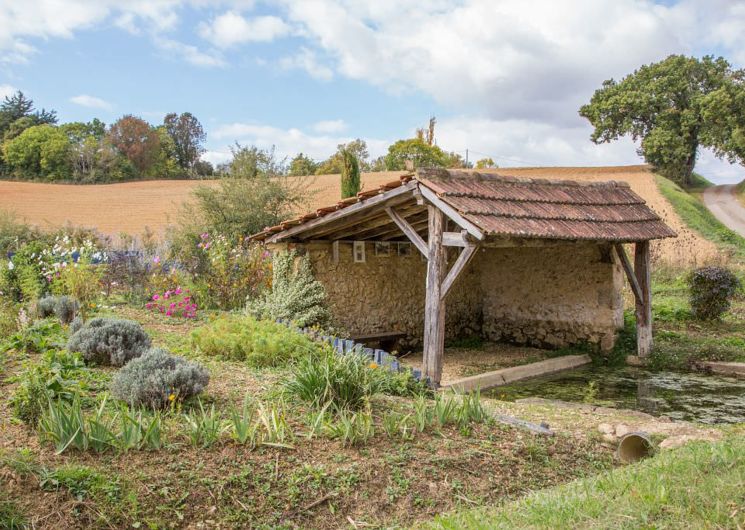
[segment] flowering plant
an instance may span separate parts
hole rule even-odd
[[[178,287],[176,289],[168,290],[161,294],[156,293],[152,296],[151,300],[145,304],[146,309],[163,314],[169,317],[194,319],[197,315],[197,305],[194,301],[189,290]]]

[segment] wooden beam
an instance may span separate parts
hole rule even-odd
[[[445,268],[445,253],[442,244],[442,237],[444,221],[443,211],[434,206],[429,206],[428,265],[427,269],[424,332],[423,367],[424,376],[429,378],[431,383],[435,388],[439,386],[441,380],[444,349],[445,315],[445,303],[441,296],[441,289]]]
[[[386,205],[396,201],[394,199],[408,198],[417,187],[417,181],[413,180],[409,182],[391,190],[328,214],[324,216],[306,222],[275,234],[266,242],[270,243],[274,243],[308,231],[313,228],[322,226],[333,222],[381,205]]]
[[[415,246],[423,255],[428,256],[429,251],[427,245],[421,237],[412,226],[391,207],[387,207],[386,212],[398,227]]]
[[[453,285],[461,273],[476,253],[477,246],[469,243],[461,252],[453,266],[448,273],[443,282],[441,288],[441,299],[444,300]]]
[[[467,231],[464,230],[459,232],[443,232],[443,245],[447,247],[468,247],[470,244],[466,237]]]
[[[635,243],[635,264],[634,269],[641,295],[636,301],[637,354],[641,357],[647,357],[651,352],[653,344],[652,328],[651,293],[650,262],[650,245],[648,241],[644,241]]]
[[[483,240],[485,236],[483,232],[475,225],[463,217],[453,208],[437,197],[436,193],[429,189],[424,185],[420,185],[419,189],[424,198],[443,212],[452,220],[462,228],[478,240]]]
[[[336,225],[329,227],[325,227],[322,234],[323,237],[333,239],[364,239],[361,235],[366,234],[382,227],[387,227],[396,228],[385,211],[382,209],[376,211],[374,215],[369,215],[364,219],[360,220],[356,219],[352,219],[344,222],[341,226]],[[423,213],[427,210],[422,211],[421,207],[413,205],[403,205],[399,211],[404,218],[414,213]],[[311,237],[315,238],[317,234],[313,233]]]
[[[643,298],[642,291],[629,259],[622,244],[619,243],[614,245],[615,250],[619,258],[635,297],[635,300],[639,300]]]
[[[339,240],[337,240],[332,242],[332,261],[335,266],[339,263]]]

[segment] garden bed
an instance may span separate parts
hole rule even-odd
[[[236,442],[225,432],[209,447],[196,447],[190,442],[179,411],[163,413],[164,446],[157,450],[106,451],[100,454],[68,450],[57,455],[51,443],[41,441],[36,431],[14,419],[9,398],[18,386],[12,379],[24,370],[25,362],[38,360],[39,354],[11,354],[6,363],[0,402],[2,504],[13,507],[35,528],[112,528],[138,526],[176,527],[289,527],[338,528],[352,525],[395,526],[430,520],[435,514],[460,507],[487,505],[593,473],[612,465],[612,450],[597,443],[591,431],[544,437],[493,422],[429,426],[404,438],[388,436],[382,427],[383,416],[389,413],[414,414],[415,402],[407,397],[379,396],[373,399],[374,436],[353,446],[321,434],[308,435],[308,406],[297,402],[285,408],[292,435],[279,446],[262,445],[253,450]],[[230,408],[240,406],[246,394],[269,403],[276,398],[277,382],[287,376],[287,368],[257,369],[248,367],[245,362],[222,360],[193,352],[188,333],[202,322],[160,324],[146,312],[127,307],[115,307],[108,312],[143,321],[155,343],[202,362],[211,372],[211,382],[201,401],[226,419]],[[90,368],[104,383],[111,378],[113,368]],[[193,413],[194,403],[186,403],[183,412]]]

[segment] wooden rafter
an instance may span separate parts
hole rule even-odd
[[[417,231],[409,224],[410,223],[391,207],[387,207],[386,212],[398,227],[415,246],[423,255],[428,256],[428,249],[427,245]]]
[[[444,300],[457,279],[474,256],[478,247],[474,244],[470,244],[461,251],[459,256],[442,283],[440,296],[442,300]]]
[[[433,205],[437,207],[441,211],[449,218],[479,241],[484,239],[485,235],[478,227],[466,219],[453,208],[442,200],[432,191],[423,185],[419,185],[419,189],[424,198]]]

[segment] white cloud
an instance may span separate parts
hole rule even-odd
[[[7,97],[9,97],[16,93],[18,90],[17,88],[11,85],[7,84],[3,84],[1,85],[0,86],[0,100],[4,100]]]
[[[226,65],[225,61],[216,52],[204,52],[195,46],[172,39],[166,38],[156,38],[154,41],[157,47],[164,52],[182,59],[191,64],[202,67],[222,67]]]
[[[229,162],[232,158],[232,153],[227,149],[219,151],[217,150],[209,150],[202,154],[201,158],[206,161],[210,163],[214,166],[220,164]]]
[[[322,133],[338,133],[342,132],[348,128],[346,122],[342,119],[337,119],[335,120],[323,120],[316,123],[312,127],[315,132]]]
[[[266,149],[275,146],[279,156],[291,157],[301,152],[317,160],[325,159],[336,151],[339,144],[349,142],[355,138],[340,135],[328,134],[309,134],[297,128],[284,129],[265,124],[243,123],[233,123],[220,126],[210,134],[210,138],[231,143],[235,141],[243,145],[253,145]],[[371,156],[376,156],[384,152],[390,142],[385,140],[366,138]]]
[[[81,106],[90,108],[106,110],[112,110],[114,105],[102,99],[97,97],[83,94],[69,98],[71,102]]]
[[[332,68],[320,62],[316,53],[312,50],[302,46],[299,51],[294,55],[283,57],[278,64],[284,69],[288,70],[295,69],[299,69],[303,70],[314,78],[323,81],[330,81],[334,75]]]
[[[289,34],[290,28],[282,19],[275,16],[259,16],[247,19],[234,11],[228,11],[209,22],[200,24],[198,30],[200,36],[220,48],[227,48],[249,42],[269,42]]]

